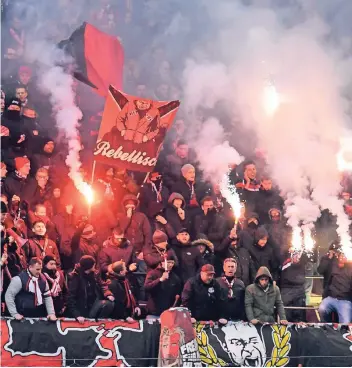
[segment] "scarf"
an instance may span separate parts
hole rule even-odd
[[[228,298],[231,299],[234,297],[233,294],[233,292],[232,287],[236,279],[236,277],[233,277],[232,281],[230,283],[227,277],[225,276],[221,279],[223,279],[228,288]]]
[[[35,306],[39,306],[43,304],[43,298],[39,285],[39,277],[34,277],[27,269],[27,274],[29,275],[29,279],[27,285],[26,284],[26,289],[30,292],[35,294],[35,302],[34,300]]]
[[[157,203],[160,203],[162,200],[161,192],[162,190],[162,182],[161,180],[159,186],[158,190],[154,182],[152,180],[151,183],[152,191],[156,193],[157,197]]]
[[[16,169],[15,174],[19,179],[25,179],[28,177],[24,175],[23,176],[20,172],[19,173]]]
[[[187,180],[187,184],[189,187],[191,192],[190,201],[190,206],[193,207],[199,207],[199,204],[197,200],[194,188],[194,183],[192,182],[188,182]]]
[[[131,290],[130,285],[127,279],[124,279],[123,281],[126,295],[127,303],[127,308],[131,308],[133,312],[137,306],[136,300],[135,299],[133,295]]]
[[[60,293],[62,291],[60,285],[60,281],[61,277],[59,272],[57,271],[55,276],[57,277],[55,278],[51,278],[48,273],[44,272],[44,274],[48,281],[50,281],[52,285],[50,292],[52,297],[57,297]]]

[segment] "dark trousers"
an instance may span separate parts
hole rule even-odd
[[[285,307],[306,307],[306,302],[304,285],[300,288],[281,288],[281,295],[283,303]],[[285,309],[286,317],[289,322],[306,322],[306,311],[301,309]]]
[[[89,314],[88,318],[95,319],[102,319],[111,317],[114,307],[114,302],[107,300],[101,300],[97,299],[94,303],[89,312]]]

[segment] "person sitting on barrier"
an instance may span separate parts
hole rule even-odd
[[[145,282],[145,289],[148,294],[147,308],[148,312],[147,318],[152,319],[160,316],[161,313],[173,306],[177,302],[181,292],[182,292],[182,284],[181,280],[176,273],[173,268],[175,264],[176,256],[169,252],[164,259],[160,261],[157,268],[149,271],[147,274]]]
[[[223,312],[221,309],[221,302],[222,294],[220,284],[214,279],[215,271],[213,266],[209,264],[205,264],[201,268],[200,274],[189,279],[184,286],[182,294],[182,305],[190,310],[192,317],[198,321],[223,320]]]
[[[286,316],[285,314],[284,305],[282,301],[279,287],[274,283],[270,272],[267,267],[260,267],[255,278],[255,282],[247,287],[245,293],[245,310],[247,318],[252,324],[267,322],[271,323],[275,322],[274,311],[274,307],[276,307],[280,320],[282,324],[287,324]]]
[[[55,312],[58,317],[63,316],[66,308],[66,302],[68,289],[63,271],[57,269],[57,264],[55,258],[52,256],[45,256],[43,259],[43,266],[42,273],[45,277],[48,283],[53,301],[54,305]]]
[[[322,257],[317,271],[324,276],[324,286],[323,299],[319,307],[319,312],[322,322],[331,322],[331,313],[333,312],[337,313],[339,323],[352,323],[352,262],[348,262],[339,244],[333,242],[330,246],[328,253]]]
[[[221,287],[223,294],[221,309],[222,309],[224,313],[224,317],[228,320],[245,320],[244,309],[244,301],[245,287],[244,283],[240,279],[236,278],[237,263],[234,258],[228,258],[224,260],[223,269],[224,273],[223,277],[217,278],[217,280]]]
[[[99,273],[95,267],[96,263],[94,257],[87,255],[81,257],[80,261],[76,265],[74,270],[69,274],[68,281],[68,310],[71,315],[76,318],[79,323],[84,323],[85,318],[109,318],[114,308],[114,298],[106,282],[102,281]]]
[[[115,300],[114,303],[114,309],[112,313],[111,317],[115,319],[125,319],[130,323],[134,322],[133,317],[138,317],[141,315],[141,311],[138,306],[138,302],[135,297],[133,291],[129,282],[126,277],[127,271],[126,265],[124,261],[117,261],[112,264],[108,265],[107,282],[109,289],[112,293]]]
[[[29,261],[27,270],[23,271],[17,276],[13,277],[5,295],[5,299],[7,307],[10,313],[16,320],[20,320],[26,317],[38,318],[47,316],[48,320],[56,321],[55,312],[53,302],[48,284],[45,278],[41,273],[42,269],[42,261],[38,258],[34,257]]]

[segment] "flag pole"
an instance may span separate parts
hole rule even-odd
[[[96,162],[94,159],[92,169],[91,184],[92,185],[93,185],[95,173],[96,166]]]
[[[146,175],[140,188],[141,189],[148,179],[150,174],[150,173],[149,171]],[[140,195],[140,190],[139,193],[137,195],[137,199],[139,199]]]

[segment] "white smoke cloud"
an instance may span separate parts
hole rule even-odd
[[[219,101],[227,101],[232,110],[232,115],[240,115],[243,124],[255,132],[259,148],[265,150],[273,178],[287,198],[287,216],[292,227],[300,223],[311,224],[320,216],[320,209],[327,208],[337,216],[339,238],[346,238],[349,222],[343,210],[343,203],[336,198],[340,189],[339,181],[340,175],[336,161],[340,138],[346,123],[346,101],[342,93],[352,69],[346,62],[345,48],[329,43],[332,31],[323,18],[310,7],[303,7],[301,2],[293,2],[289,5],[272,6],[272,1],[251,2],[258,5],[244,6],[239,2],[206,2],[205,5],[212,16],[213,41],[212,62],[188,62],[184,75],[187,80],[185,96],[189,96],[190,104],[208,107],[209,103],[213,105]],[[268,85],[275,86],[279,99],[279,106],[274,100],[268,115],[268,97],[266,89]],[[209,96],[204,97],[204,90],[209,91]]]

